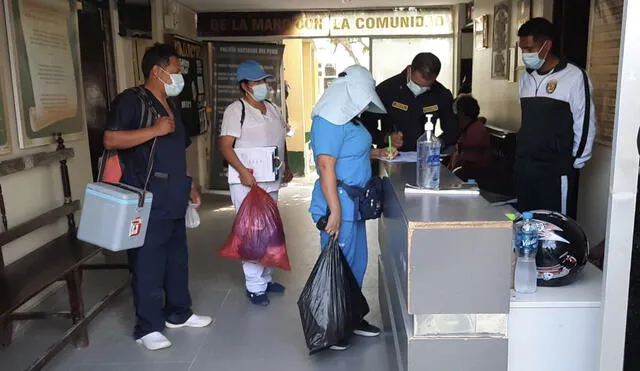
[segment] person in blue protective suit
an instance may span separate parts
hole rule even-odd
[[[142,189],[148,181],[148,189],[153,195],[145,242],[142,247],[127,251],[132,272],[132,287],[137,321],[134,331],[135,340],[151,351],[169,347],[172,343],[161,333],[165,328],[204,327],[212,323],[212,317],[195,315],[191,310],[191,300],[188,285],[188,259],[185,217],[189,200],[199,206],[200,196],[187,173],[186,160],[186,149],[190,142],[179,114],[179,107],[168,98],[178,96],[184,86],[178,54],[172,46],[164,44],[155,44],[145,52],[141,68],[146,80],[144,86],[125,90],[115,99],[112,110],[109,114],[104,139],[104,147],[108,150],[117,150],[123,168],[121,182]]]
[[[326,229],[321,234],[321,246],[326,246],[331,237],[336,239],[361,288],[368,262],[366,229],[364,220],[358,220],[355,203],[338,184],[338,180],[350,186],[364,187],[372,176],[370,159],[397,155],[397,150],[388,148],[372,149],[372,136],[357,117],[364,112],[385,113],[385,109],[375,90],[375,81],[369,71],[362,66],[354,65],[346,69],[325,91],[312,112],[311,145],[319,177],[314,186],[310,208],[314,223],[329,212]],[[363,320],[353,334],[372,337],[380,335],[380,329]],[[346,338],[338,344],[332,347],[333,351],[348,349],[348,343]]]

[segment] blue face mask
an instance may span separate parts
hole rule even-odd
[[[266,100],[268,95],[268,90],[266,82],[261,84],[252,86],[253,93],[251,94],[256,101],[262,102]]]
[[[546,57],[541,59],[539,55],[540,51],[529,53],[522,53],[522,58],[523,62],[528,69],[536,70],[540,69],[544,65]],[[545,41],[540,50],[542,50],[546,44],[546,41]]]
[[[168,84],[163,82],[165,87],[165,91],[168,97],[174,97],[179,95],[182,91],[184,87],[185,83],[182,74],[170,74],[163,70],[164,72],[168,74],[172,82]]]

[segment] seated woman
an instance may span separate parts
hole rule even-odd
[[[343,188],[338,186],[338,180],[350,186],[364,187],[372,176],[371,159],[389,155],[388,148],[372,149],[372,138],[368,131],[357,118],[362,112],[387,113],[375,90],[375,82],[369,71],[362,66],[354,65],[346,69],[325,91],[312,112],[311,145],[319,176],[312,194],[310,212],[315,223],[330,212],[325,230],[321,234],[321,246],[325,246],[331,237],[337,238],[343,253],[358,283],[361,288],[367,266],[368,253],[365,220],[358,220],[355,203]],[[361,336],[377,336],[381,333],[378,328],[363,320],[353,334]],[[340,343],[331,347],[334,351],[348,349],[348,339],[343,339]],[[390,157],[396,157],[397,151],[393,148]]]
[[[454,107],[460,129],[460,133],[456,150],[448,166],[450,170],[456,170],[456,175],[464,180],[481,178],[484,171],[488,169],[491,157],[491,151],[490,136],[484,125],[486,121],[479,117],[480,109],[477,100],[469,95],[460,95],[454,103]]]

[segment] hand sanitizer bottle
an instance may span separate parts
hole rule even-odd
[[[434,129],[434,125],[432,121],[433,114],[426,114],[427,122],[425,125],[425,133],[417,140],[417,186],[421,188],[432,189],[438,189],[440,178],[440,156],[441,144],[437,137],[433,133]],[[438,118],[437,124],[438,126],[440,121]]]

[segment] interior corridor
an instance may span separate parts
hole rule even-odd
[[[240,263],[216,257],[216,252],[226,237],[233,223],[234,213],[226,196],[208,196],[200,213],[202,221],[200,227],[190,232],[190,284],[194,312],[214,316],[215,322],[210,328],[198,329],[164,330],[174,346],[166,350],[150,352],[134,342],[131,335],[134,319],[131,291],[127,290],[91,323],[89,328],[90,346],[84,350],[68,346],[45,369],[60,371],[198,371],[293,370],[297,371],[318,370],[394,370],[389,366],[385,343],[392,338],[383,334],[380,338],[354,338],[352,348],[343,352],[327,351],[309,357],[303,335],[296,302],[319,253],[319,236],[307,212],[311,192],[312,180],[298,179],[282,190],[280,208],[285,226],[292,272],[275,271],[274,279],[287,286],[287,292],[282,296],[271,295],[271,305],[265,308],[251,305],[245,295]],[[17,328],[13,345],[0,351],[0,370],[5,371],[17,371],[25,369],[33,361],[69,327],[66,320],[48,320],[24,323]],[[369,264],[364,286],[364,293],[371,307],[369,322],[381,325],[377,286],[377,224],[368,224],[369,247]],[[126,277],[123,273],[90,271],[86,273],[84,285],[86,307],[90,307]],[[64,308],[67,294],[62,290],[40,305],[47,308]]]

